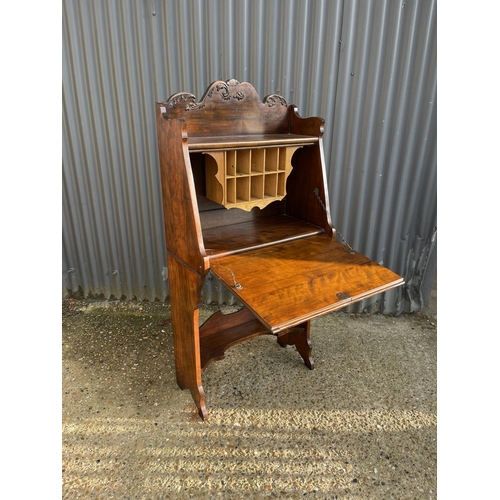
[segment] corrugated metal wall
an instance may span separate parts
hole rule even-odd
[[[232,78],[252,83],[262,98],[276,92],[298,106],[301,116],[322,116],[326,121],[324,140],[333,222],[353,247],[406,277],[407,287],[355,307],[396,313],[421,308],[421,290],[427,264],[435,243],[436,207],[436,6],[434,1],[330,0],[107,0],[63,0],[63,293],[101,294],[108,297],[162,300],[169,294],[164,272],[166,267],[154,110],[154,104],[179,91],[188,91],[201,98],[210,82]],[[229,296],[208,282],[204,290],[205,300],[231,301]]]

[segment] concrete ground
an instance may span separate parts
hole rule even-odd
[[[209,420],[201,422],[189,392],[178,389],[175,380],[169,304],[63,300],[63,469],[63,498],[119,499],[248,498],[301,498],[370,500],[383,499],[437,499],[436,302],[435,290],[428,308],[412,314],[393,316],[333,313],[312,321],[311,336],[315,369],[308,370],[293,347],[281,348],[272,336],[262,336],[229,349],[224,360],[209,365],[203,376]],[[208,317],[214,309],[204,306],[201,316]]]

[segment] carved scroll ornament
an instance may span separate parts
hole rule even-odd
[[[234,79],[225,81],[217,81],[212,84],[205,94],[204,98],[200,102],[196,102],[196,98],[193,94],[181,92],[173,95],[168,101],[167,105],[172,108],[182,105],[185,111],[200,110],[204,108],[207,100],[213,100],[216,95],[221,97],[223,101],[229,102],[234,99],[241,101],[246,97],[245,93],[241,90],[238,89],[241,83]]]
[[[242,101],[248,99],[258,99],[255,89],[246,83],[241,83],[235,79],[230,79],[226,81],[217,81],[211,84],[205,93],[203,98],[198,102],[193,94],[185,92],[178,93],[171,96],[167,103],[168,108],[172,109],[180,107],[184,111],[200,110],[205,108],[209,103],[219,99],[223,102],[231,103],[233,100]],[[283,97],[277,94],[273,94],[265,97],[264,104],[268,107],[287,107],[287,102]]]
[[[275,94],[266,97],[264,103],[271,107],[278,105],[280,105],[286,107],[287,103],[285,99],[282,96]]]

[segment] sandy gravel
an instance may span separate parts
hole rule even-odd
[[[311,333],[315,370],[309,371],[293,347],[281,348],[272,336],[260,337],[229,349],[224,360],[211,364],[202,376],[210,419],[203,423],[198,417],[189,392],[178,389],[175,380],[169,303],[85,301],[63,300],[63,425],[63,498],[122,499],[244,498],[393,499],[436,499],[436,315],[416,313],[398,317],[333,313],[313,321]],[[206,319],[215,309],[203,306],[201,317]]]

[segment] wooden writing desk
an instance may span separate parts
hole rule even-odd
[[[287,104],[281,96],[271,95],[262,102],[251,84],[231,80],[213,82],[199,103],[190,93],[176,93],[165,103],[156,103],[157,126],[174,342],[177,385],[190,390],[202,419],[208,418],[201,376],[208,363],[223,358],[228,347],[262,334],[275,334],[280,345],[294,345],[308,367],[313,368],[310,338],[310,319],[403,284],[401,277],[337,241],[330,217],[322,138],[324,121],[318,117],[300,118],[295,106]],[[244,304],[244,308],[233,314],[215,313],[200,327],[198,316],[204,279],[210,272]]]

